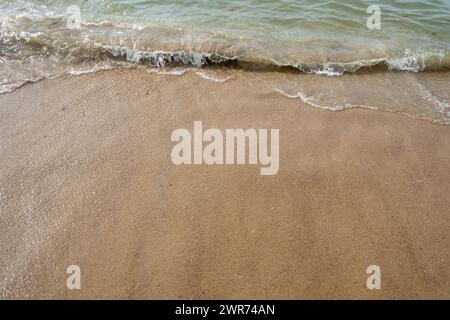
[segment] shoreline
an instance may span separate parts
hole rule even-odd
[[[446,89],[446,84],[450,79],[450,72],[400,72],[352,73],[339,76],[327,76],[319,74],[296,73],[275,71],[267,72],[215,67],[209,68],[183,67],[155,68],[139,65],[109,66],[105,69],[70,71],[75,74],[66,73],[25,83],[9,92],[0,93],[0,95],[10,94],[25,86],[44,81],[56,81],[63,79],[107,72],[135,72],[157,76],[178,77],[187,76],[206,80],[220,84],[237,80],[244,81],[259,82],[259,86],[254,89],[258,91],[269,89],[287,99],[296,100],[313,108],[336,112],[345,111],[349,109],[358,109],[391,113],[444,126],[450,125],[450,95]]]
[[[357,109],[329,112],[308,106],[299,99],[288,99],[262,85],[259,77],[240,77],[220,84],[194,75],[166,76],[139,70],[116,69],[73,77],[69,76],[27,84],[13,92],[0,95],[0,176],[1,186],[0,255],[1,298],[78,299],[82,298],[213,299],[448,299],[450,280],[450,212],[450,143],[450,127],[391,113]],[[175,166],[169,158],[173,144],[169,137],[176,128],[191,128],[195,120],[202,120],[207,128],[280,128],[280,151],[279,172],[273,176],[260,176],[258,166]],[[366,267],[378,264],[382,271],[382,290],[366,289]],[[66,268],[75,264],[82,269],[82,290],[68,290]]]

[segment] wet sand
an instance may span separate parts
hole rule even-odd
[[[336,113],[312,108],[297,99],[289,99],[261,86],[256,77],[240,78],[220,84],[188,74],[180,77],[158,75],[136,70],[118,70],[76,77],[66,77],[29,84],[12,93],[0,96],[0,298],[56,298],[235,299],[355,299],[450,298],[450,128],[396,114],[355,109]],[[192,129],[194,120],[202,120],[205,128],[280,128],[280,169],[276,176],[260,176],[258,166],[175,166],[170,160],[172,131],[178,128]],[[368,290],[366,268],[371,264],[380,265],[382,274],[381,290]],[[70,264],[81,267],[81,290],[68,290],[66,269]]]

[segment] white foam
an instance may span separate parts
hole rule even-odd
[[[68,72],[69,74],[73,76],[77,76],[85,74],[94,73],[100,71],[109,70],[113,69],[113,66],[111,65],[103,65],[105,64],[99,65],[97,64],[92,67],[91,67],[84,69],[79,69],[71,68]]]
[[[303,102],[307,104],[316,108],[323,109],[330,111],[340,111],[353,108],[361,108],[373,110],[378,110],[378,108],[370,106],[360,105],[345,104],[341,105],[326,106],[319,104],[313,96],[309,96],[304,93],[305,92],[299,91],[293,95],[286,93],[283,89],[273,88],[274,91],[282,95],[292,99],[300,98]]]
[[[416,85],[420,92],[423,98],[432,103],[437,109],[437,110],[445,115],[450,116],[449,112],[450,110],[450,103],[444,100],[441,100],[430,92],[428,89],[419,83],[416,84]]]
[[[161,71],[157,69],[156,72],[157,74],[162,75],[166,75],[179,76],[183,75],[187,72],[190,71],[190,68],[176,68],[172,70],[165,70]],[[150,70],[155,70],[153,69],[152,69]]]
[[[196,74],[202,78],[208,80],[213,81],[219,83],[223,83],[229,80],[233,79],[232,75],[225,78],[219,79],[221,78],[216,78],[210,75],[203,71],[197,71]]]
[[[426,62],[434,58],[436,58],[441,66],[446,54],[444,50],[436,49],[430,49],[426,50],[414,51],[410,49],[405,49],[405,50],[401,57],[395,58],[390,58],[386,59],[386,64],[390,70],[405,71],[414,72],[416,73],[424,71],[427,67]]]

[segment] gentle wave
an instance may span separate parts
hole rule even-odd
[[[94,22],[85,22],[80,29],[66,29],[64,18],[48,14],[43,17],[23,14],[15,16],[8,16],[0,20],[0,69],[2,73],[0,81],[0,92],[10,91],[17,85],[24,82],[68,72],[73,68],[94,69],[96,65],[104,63],[126,62],[160,68],[183,65],[196,67],[221,66],[269,71],[291,70],[330,76],[339,76],[345,73],[366,72],[375,70],[416,72],[450,70],[450,45],[442,42],[413,47],[409,44],[392,46],[382,41],[365,41],[347,42],[348,38],[343,37],[342,41],[317,39],[285,41],[269,44],[263,39],[248,38],[210,31],[203,31],[157,24],[134,24],[121,21],[105,20]]]
[[[271,77],[271,81],[266,81],[267,88],[290,99],[297,99],[312,107],[335,112],[355,108],[398,113],[410,117],[430,121],[436,124],[450,125],[450,93],[448,89],[448,84],[450,80],[450,73],[446,72],[438,73],[427,72],[423,73],[400,73],[389,72],[383,73],[362,74],[357,76],[328,77],[324,78],[316,75],[306,75],[302,77],[295,77],[288,75]]]
[[[450,124],[450,94],[448,90],[450,72],[440,72],[450,70],[450,4],[448,0],[420,1],[380,1],[382,16],[380,29],[369,30],[366,24],[368,3],[364,1],[302,0],[269,1],[249,0],[210,1],[198,0],[107,0],[103,1],[41,0],[0,0],[0,93],[10,92],[26,83],[69,74],[73,76],[116,68],[138,68],[163,75],[181,76],[188,72],[203,79],[221,84],[244,74],[263,77],[256,83],[268,83],[268,88],[289,97],[298,99],[314,107],[336,111],[352,108],[362,108],[395,112],[432,121],[441,124]],[[79,28],[70,29],[68,15],[75,11],[79,10]],[[264,72],[240,72],[250,70]]]
[[[273,88],[274,91],[278,93],[291,99],[296,99],[298,98],[305,103],[316,108],[322,109],[335,112],[355,108],[369,109],[370,110],[379,111],[379,108],[373,106],[349,104],[349,103],[342,105],[323,105],[318,102],[314,96],[307,96],[304,92],[300,91],[295,94],[290,94],[281,89]]]

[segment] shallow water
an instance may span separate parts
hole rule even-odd
[[[290,0],[278,1],[256,0],[181,0],[177,1],[121,0],[57,0],[7,1],[0,2],[0,93],[12,91],[27,82],[69,73],[74,75],[121,66],[147,66],[155,68],[180,67],[209,67],[213,65],[235,69],[247,69],[274,72],[286,71],[286,78],[305,73],[322,74],[325,83],[337,82],[327,77],[355,73],[359,76],[369,74],[365,84],[380,80],[379,72],[439,72],[450,70],[450,0],[416,1],[378,1],[381,11],[380,29],[369,29],[366,22],[371,13],[366,12],[372,1],[332,1]],[[449,84],[445,81],[438,81],[438,86],[434,82],[419,86],[405,87],[394,83],[385,89],[412,90],[440,110],[430,118],[447,123],[448,100],[440,93]],[[319,103],[306,93],[303,99],[314,105],[327,105],[329,110],[340,110],[355,105],[342,98],[354,91],[355,96],[363,94],[364,86],[341,79],[338,86],[344,86],[339,99],[335,100],[337,95],[328,93]],[[291,88],[275,88],[276,90],[302,98],[301,90]],[[200,77],[207,78],[205,71],[198,71]],[[222,83],[229,78],[212,78]],[[423,110],[408,111],[420,115]],[[343,89],[350,86],[352,90]],[[302,81],[303,77],[294,80]]]
[[[152,69],[146,68],[150,72],[168,76],[182,76],[189,73],[193,73],[202,79],[219,83],[226,83],[238,79],[245,79],[252,83],[257,83],[259,88],[264,88],[268,93],[279,94],[287,98],[298,100],[299,104],[304,103],[312,107],[330,111],[340,111],[354,108],[397,113],[413,118],[425,120],[439,125],[450,125],[450,72],[423,72],[419,73],[407,72],[387,72],[347,73],[337,77],[332,77],[316,74],[274,71],[268,72],[254,72],[243,70],[227,68],[210,68],[199,71],[195,68],[174,68]]]

